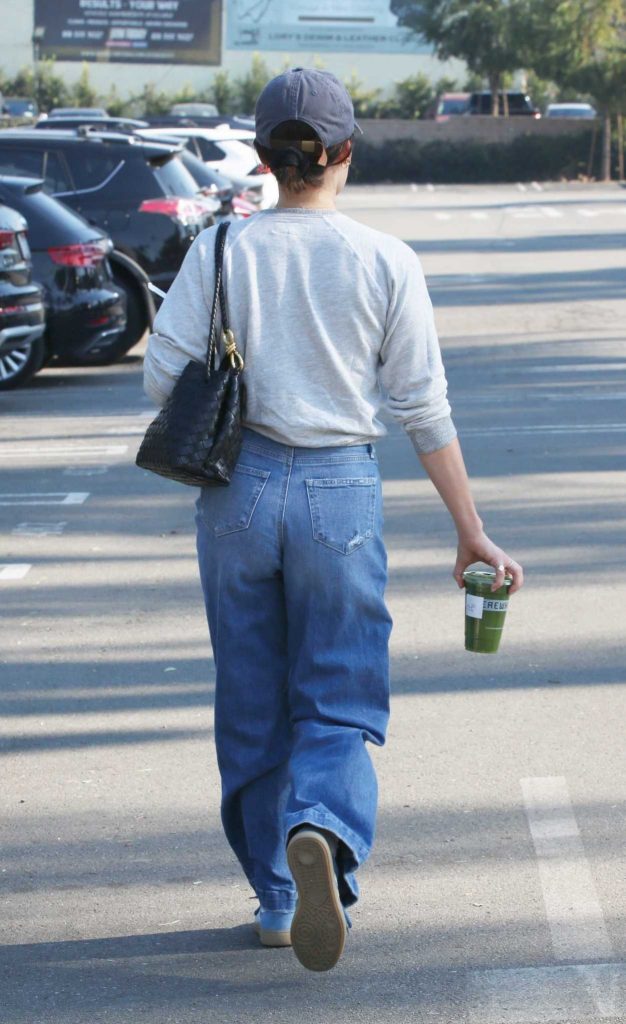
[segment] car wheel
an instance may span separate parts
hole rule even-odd
[[[0,390],[7,390],[27,384],[43,365],[45,353],[44,339],[40,337],[29,341],[17,342],[12,350],[0,352]]]

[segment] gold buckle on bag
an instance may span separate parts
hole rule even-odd
[[[244,362],[243,358],[237,349],[233,331],[229,329],[222,334],[225,353],[229,358],[232,368],[239,371],[243,370],[244,366]]]

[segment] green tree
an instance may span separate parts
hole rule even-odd
[[[208,102],[211,102],[215,104],[220,114],[226,115],[231,114],[236,112],[237,102],[237,91],[235,86],[231,80],[227,70],[220,70],[215,74],[207,93]]]
[[[256,101],[260,93],[273,75],[260,54],[254,53],[252,59],[250,67],[246,74],[236,80],[237,98],[239,105],[238,113],[249,114],[254,112]]]
[[[434,94],[433,85],[428,77],[421,72],[395,83],[392,104],[397,112],[395,116],[408,119],[416,119],[422,117],[427,107],[432,101]]]
[[[535,58],[535,68],[537,72],[551,78],[570,96],[578,98],[582,94],[592,98],[603,119],[602,176],[606,181],[611,179],[611,141],[613,116],[617,117],[619,130],[626,107],[626,0],[529,0],[531,45]],[[623,149],[621,143],[620,173],[623,165]]]
[[[367,89],[364,84],[358,77],[356,71],[352,71],[350,78],[344,80],[344,84],[352,99],[356,117],[366,118],[379,116],[380,89]]]
[[[498,96],[503,86],[504,76],[524,66],[526,54],[525,47],[528,0],[391,0],[391,9],[398,18],[400,24],[412,30],[434,45],[438,57],[443,60],[457,58],[464,60],[471,72],[488,81],[492,97],[492,115],[498,116]]]
[[[93,107],[99,105],[99,98],[97,92],[90,81],[89,68],[88,63],[83,63],[80,75],[77,81],[70,87],[69,92],[72,104],[81,107]]]
[[[64,81],[55,71],[54,61],[46,60],[36,62],[35,67],[24,67],[14,77],[3,79],[0,88],[5,95],[18,95],[34,99],[41,110],[47,112],[53,107],[66,105],[68,101],[68,90]]]

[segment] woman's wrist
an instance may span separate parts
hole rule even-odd
[[[484,530],[484,524],[478,515],[474,510],[473,514],[455,518],[455,524],[459,543],[467,543],[482,535]]]

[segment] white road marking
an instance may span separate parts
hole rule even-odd
[[[581,217],[591,218],[595,217],[599,215],[600,211],[592,209],[586,208],[580,208],[576,210]]]
[[[626,963],[597,963],[476,971],[468,973],[466,991],[468,1024],[540,1024],[576,1022],[588,1020],[613,1020],[624,1021],[626,1017]]]
[[[12,564],[0,564],[0,580],[18,580],[24,578],[32,567],[32,564],[18,563]]]
[[[527,778],[520,781],[531,835],[536,853],[547,918],[551,934],[554,953],[557,960],[575,960],[610,959],[613,955],[613,948],[606,926],[570,799],[566,780],[561,777]]]
[[[563,213],[559,210],[552,207],[544,206],[546,207],[541,207],[544,216],[550,219],[557,219],[563,217]]]
[[[22,536],[31,536],[62,535],[67,522],[64,521],[53,523],[24,522],[17,525],[11,532],[13,535]]]
[[[469,214],[471,218],[477,220],[484,220],[488,219],[489,215],[486,211],[473,211]]]
[[[543,186],[538,183],[538,182],[534,181],[532,182],[531,183],[531,188],[535,190],[540,192],[544,190]]]
[[[0,506],[21,506],[44,505],[79,505],[84,503],[89,496],[89,492],[24,492],[26,493],[5,494],[0,502]]]
[[[104,465],[102,466],[94,466],[90,467],[76,466],[68,467],[63,470],[63,475],[74,476],[93,476],[106,474],[109,470],[109,466]]]
[[[468,427],[460,430],[461,437],[473,436],[512,435],[525,434],[529,435],[540,434],[562,434],[566,435],[580,433],[587,434],[622,433],[626,432],[626,423],[612,424],[532,425],[521,425],[517,426],[507,425],[478,428]]]
[[[69,446],[27,448],[29,447],[20,448],[18,444],[10,447],[0,445],[0,461],[6,459],[39,458],[51,458],[66,457],[79,458],[85,456],[93,457],[95,455],[120,455],[128,451],[128,445],[108,445],[83,447]]]
[[[508,208],[509,211],[514,219],[535,219],[542,218],[541,208],[537,206],[522,206],[518,207]]]
[[[522,192],[526,192],[527,191],[527,187],[523,184],[518,182],[516,188],[517,186],[518,191]]]
[[[452,219],[452,214],[444,212],[435,212],[434,217],[441,221],[447,221]]]

